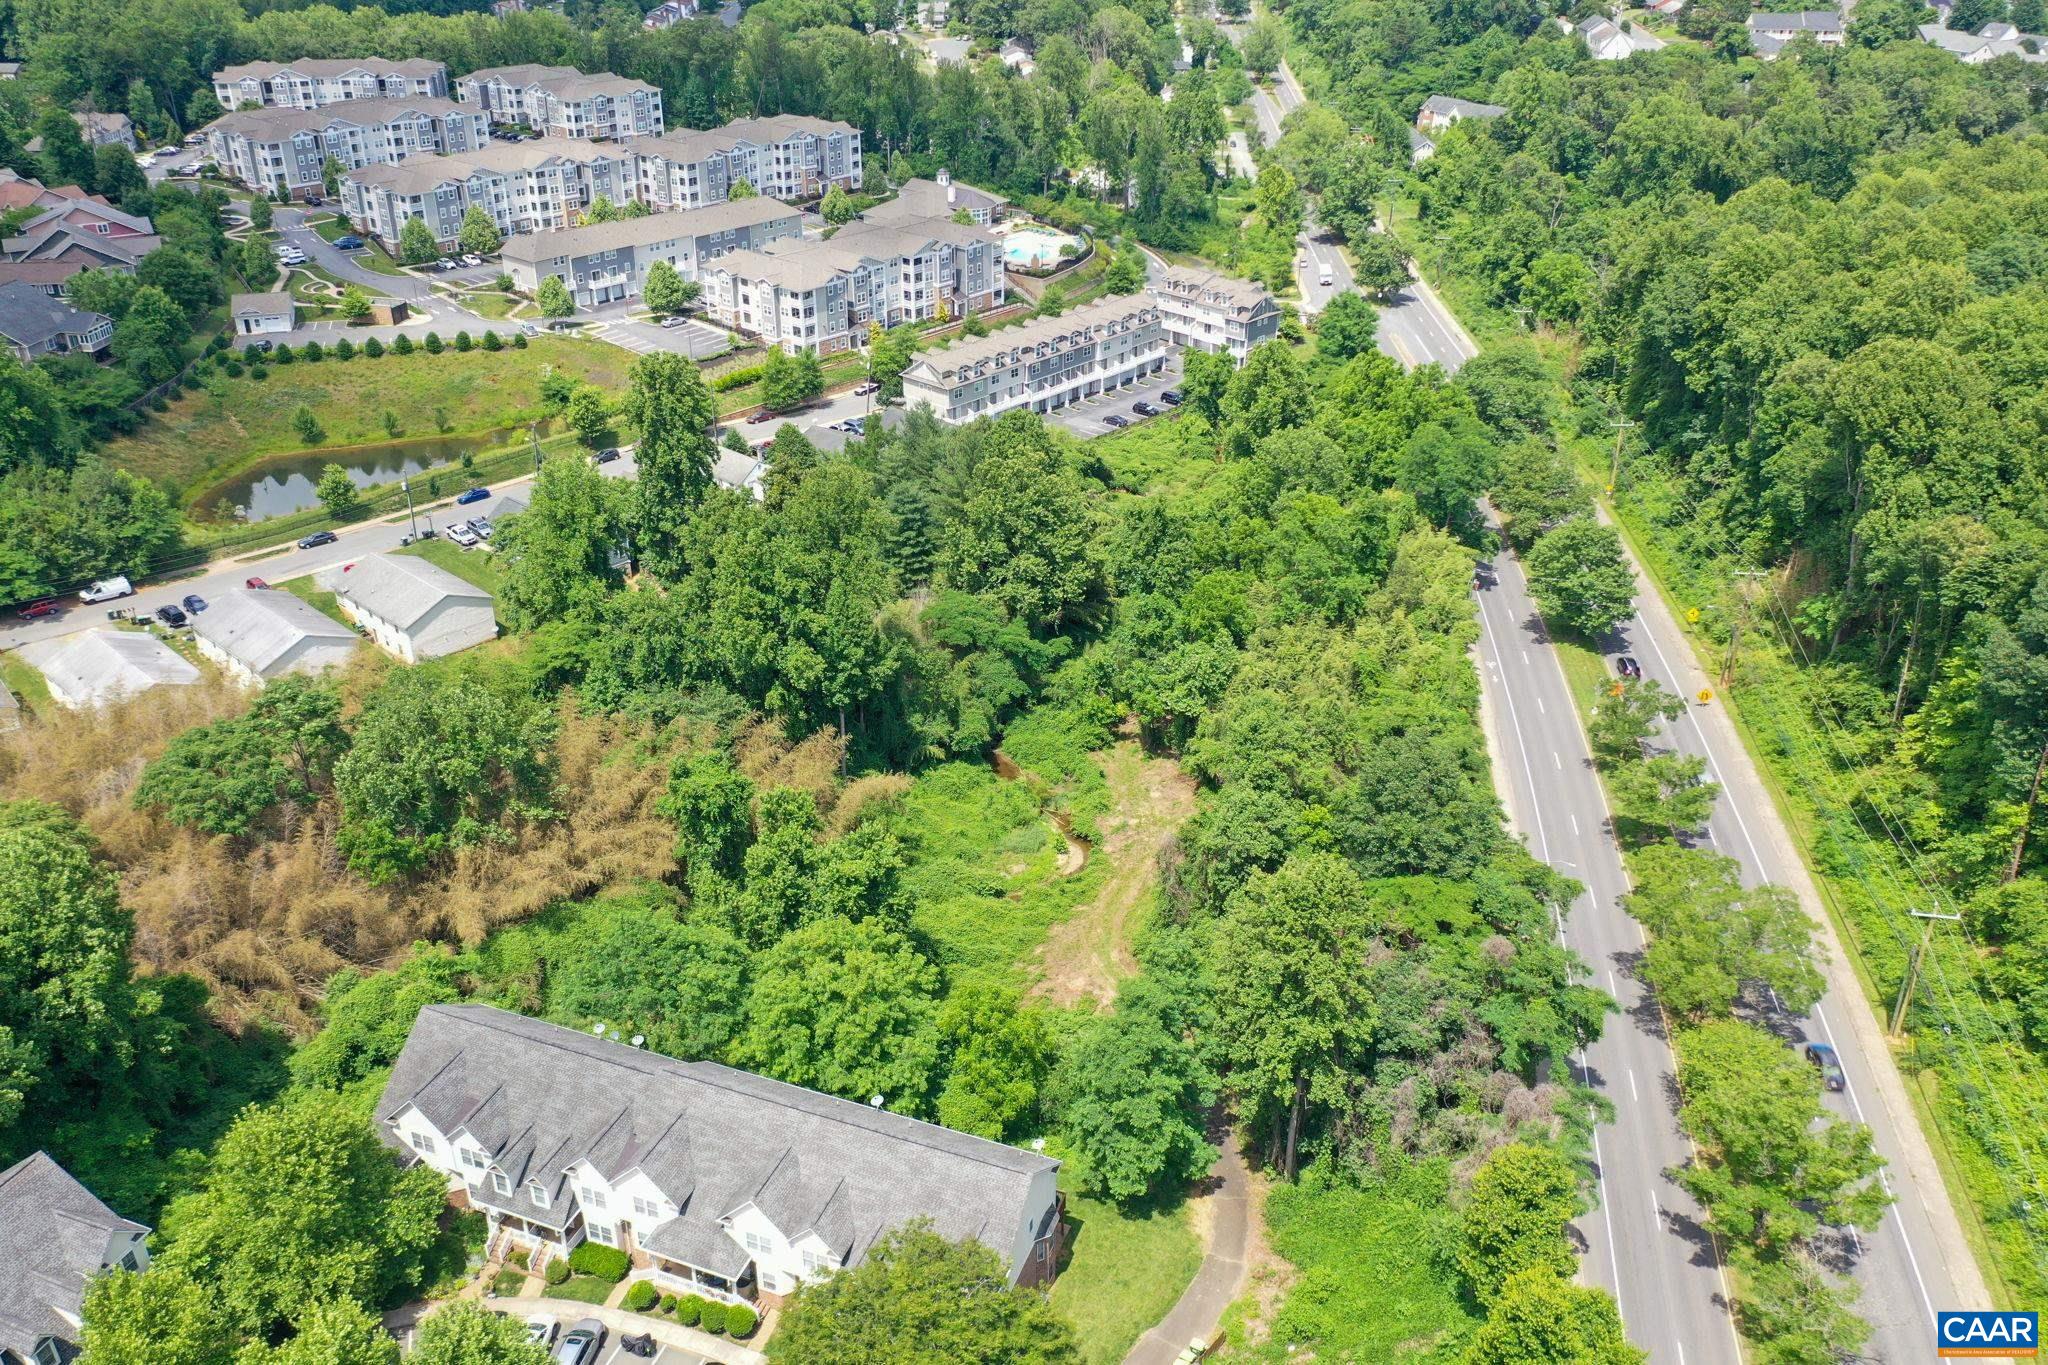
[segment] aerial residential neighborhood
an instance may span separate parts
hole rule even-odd
[[[0,1365],[1839,1365],[2017,1353],[2048,1290],[2038,1171],[2048,1168],[2048,844],[2038,829],[2048,760],[2048,232],[2043,0],[1882,0],[1788,12],[1691,0],[1533,9],[1363,2],[828,7],[783,1],[37,1],[0,25]]]

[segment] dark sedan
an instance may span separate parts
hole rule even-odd
[[[197,594],[188,594],[183,597],[182,604],[185,611],[190,614],[195,615],[205,611],[209,605],[205,599]]]
[[[1129,419],[1119,414],[1110,414],[1102,419],[1106,426],[1120,429],[1130,426]]]
[[[1846,1089],[1846,1077],[1835,1049],[1829,1044],[1818,1042],[1808,1042],[1803,1049],[1806,1060],[1818,1069],[1826,1091],[1840,1092]]]
[[[187,623],[186,613],[177,606],[167,604],[155,609],[155,617],[166,626],[174,628],[184,627]]]
[[[1161,402],[1169,406],[1179,406],[1183,400],[1182,396],[1178,391],[1170,389],[1162,392],[1159,396]]]
[[[1140,416],[1147,417],[1158,416],[1161,410],[1150,402],[1140,401],[1133,405],[1133,412]]]
[[[305,550],[335,543],[338,537],[331,531],[318,531],[301,538],[297,543],[299,549]]]
[[[489,489],[479,486],[466,489],[454,499],[457,504],[466,505],[482,501],[490,496]]]

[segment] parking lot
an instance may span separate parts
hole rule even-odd
[[[596,334],[602,339],[636,354],[675,353],[701,358],[723,354],[731,347],[731,340],[725,332],[708,323],[692,319],[674,327],[664,328],[658,324],[617,318],[599,323]]]
[[[1112,414],[1124,416],[1132,426],[1149,419],[1131,411],[1138,401],[1149,401],[1166,412],[1172,410],[1158,401],[1157,395],[1167,389],[1178,387],[1181,376],[1179,357],[1171,356],[1162,370],[1124,387],[1073,404],[1046,415],[1049,421],[1074,434],[1086,438],[1101,436],[1116,429],[1103,420]]]
[[[621,1331],[608,1328],[604,1343],[597,1354],[590,1359],[587,1365],[711,1365],[707,1358],[695,1352],[656,1341],[653,1356],[641,1356],[626,1351],[621,1344]],[[574,1319],[559,1318],[560,1326],[556,1341],[549,1346],[550,1360],[554,1359],[553,1352],[559,1348],[561,1336],[566,1334],[574,1324]],[[528,1316],[514,1308],[500,1308],[496,1310],[523,1321]]]

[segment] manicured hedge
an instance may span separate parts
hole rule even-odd
[[[566,1261],[556,1258],[548,1262],[544,1271],[544,1280],[549,1285],[560,1285],[567,1282],[570,1277],[570,1266]]]
[[[707,1301],[701,1311],[699,1325],[702,1330],[715,1335],[723,1333],[726,1327],[728,1311],[726,1304],[715,1301]]]
[[[628,1289],[623,1301],[624,1308],[637,1312],[644,1312],[655,1306],[659,1300],[659,1292],[650,1281],[640,1280],[632,1284]]]
[[[623,1280],[630,1269],[630,1259],[624,1251],[586,1240],[571,1251],[568,1261],[571,1270],[615,1283]]]
[[[701,1297],[690,1295],[679,1299],[676,1306],[676,1317],[678,1322],[686,1326],[695,1326],[699,1321],[706,1303]]]
[[[753,1332],[758,1322],[758,1317],[754,1310],[744,1305],[731,1305],[726,1308],[725,1327],[729,1335],[737,1339],[745,1338]]]

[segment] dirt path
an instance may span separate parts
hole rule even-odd
[[[1054,929],[1039,952],[1039,981],[1032,993],[1064,1007],[1089,1000],[1104,1008],[1112,1001],[1118,981],[1137,971],[1130,947],[1131,930],[1158,883],[1158,853],[1194,810],[1196,785],[1169,759],[1148,758],[1135,741],[1124,740],[1093,756],[1103,767],[1111,799],[1111,810],[1099,823],[1101,839],[1093,854],[1107,862],[1106,877],[1097,895]]]

